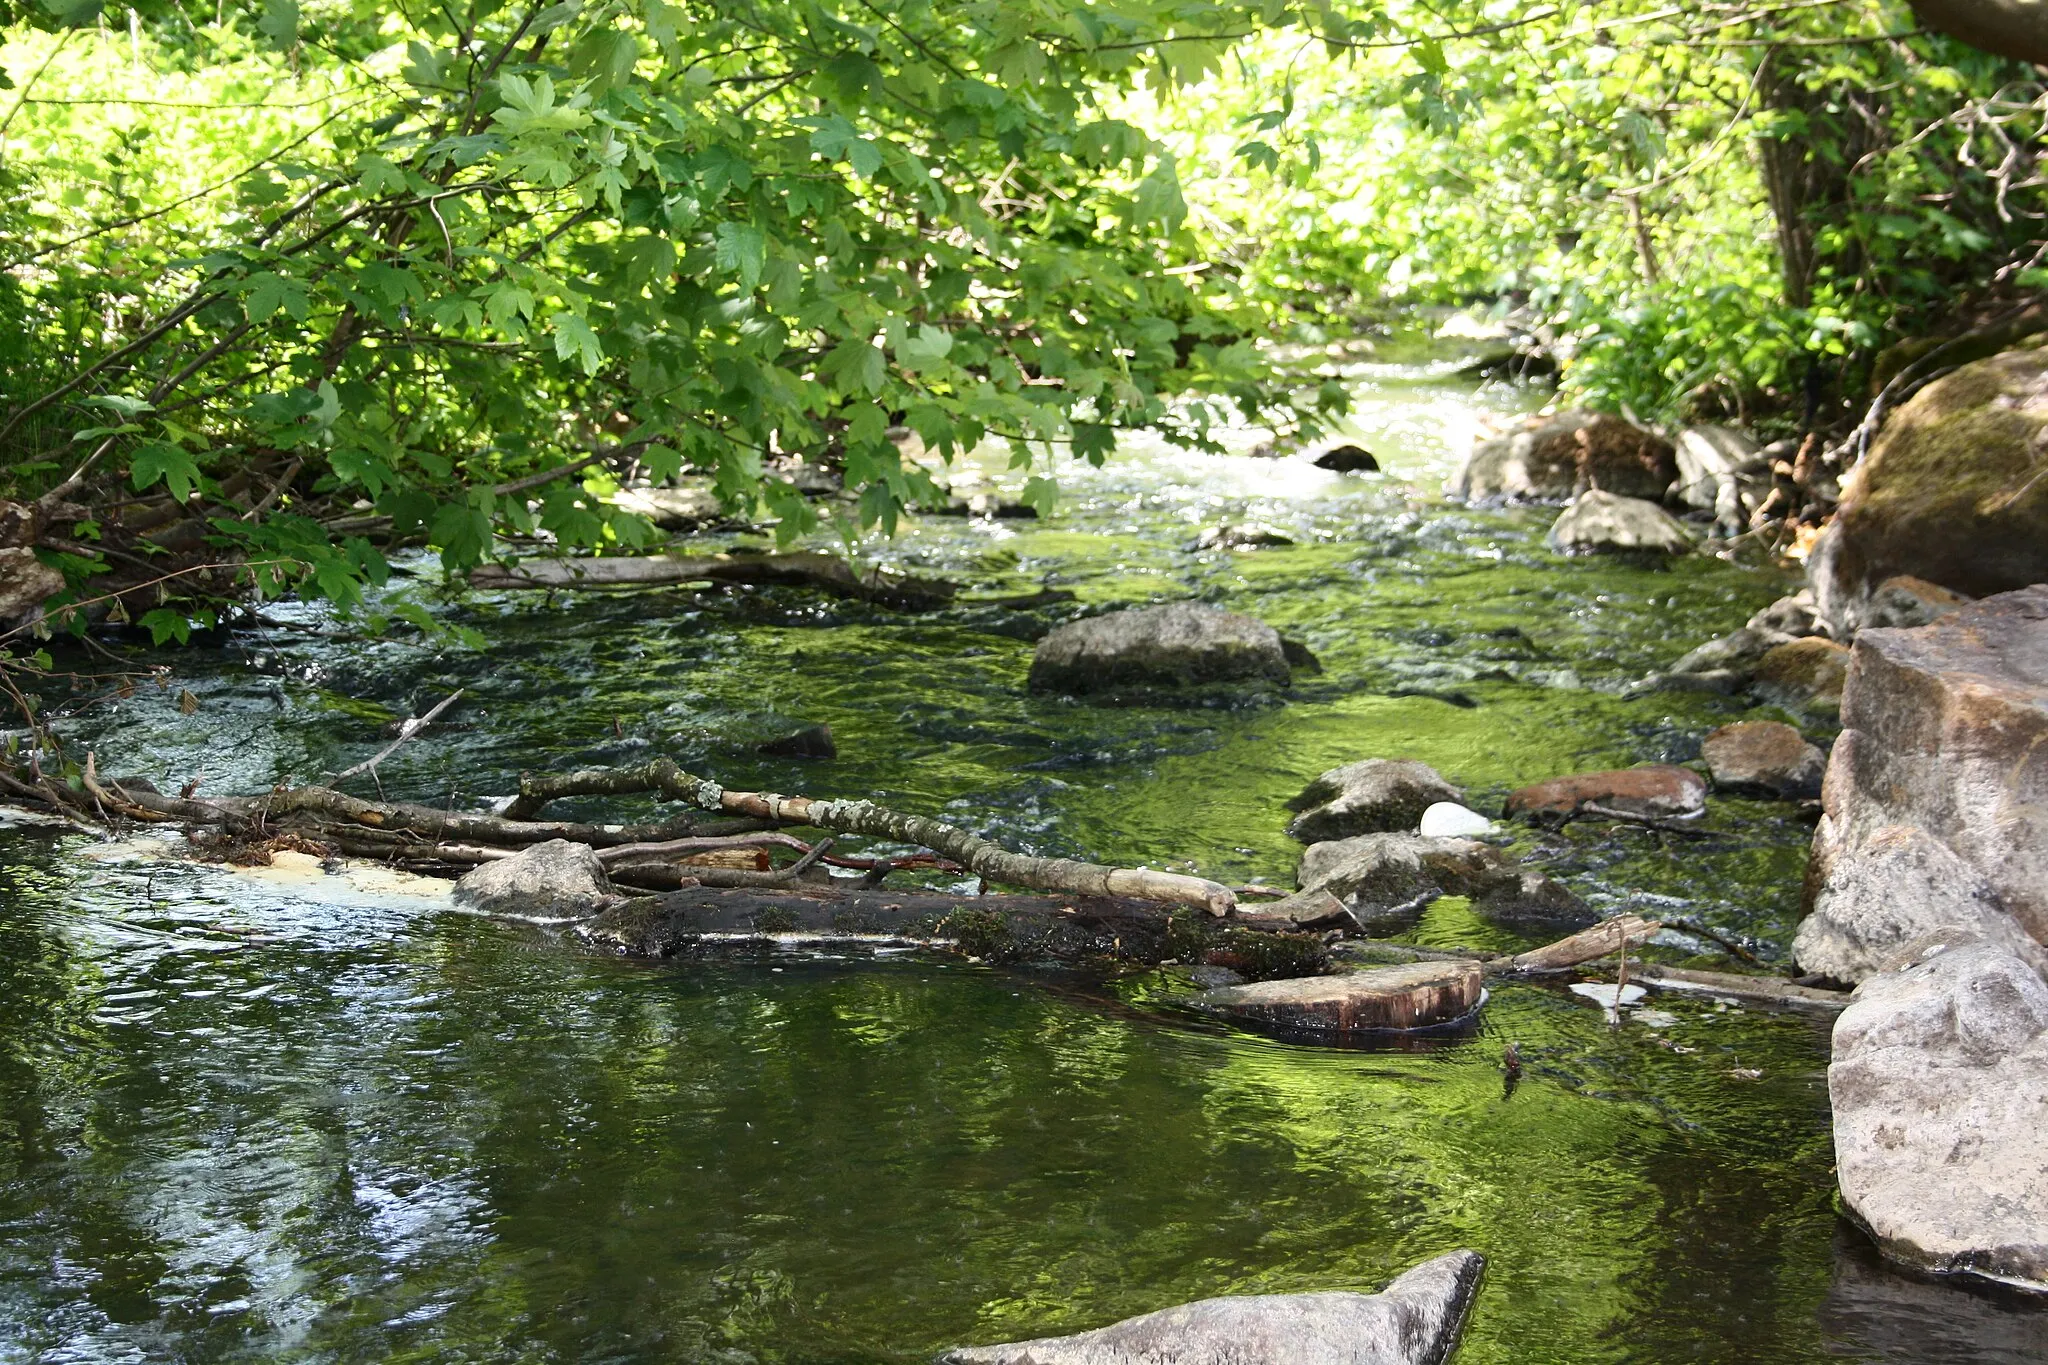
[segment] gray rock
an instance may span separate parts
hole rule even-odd
[[[1871,830],[1852,847],[1831,857],[1809,913],[1795,935],[1792,953],[1801,970],[1849,982],[1861,982],[1883,971],[1903,947],[1932,934],[1951,934],[1989,942],[2048,971],[2048,951],[2032,939],[2002,907],[1985,876],[1924,829],[1909,825],[1890,825]]]
[[[1070,623],[1054,630],[1038,644],[1028,678],[1032,691],[1096,692],[1130,684],[1175,685],[1247,681],[1290,682],[1291,672],[1284,645],[1274,628],[1254,619],[1211,606],[1185,602],[1122,611]]]
[[[1676,674],[1696,674],[1726,671],[1739,674],[1749,673],[1771,649],[1800,637],[1791,634],[1749,625],[1699,646],[1681,657],[1671,665],[1669,672]]]
[[[1796,639],[1773,647],[1753,666],[1753,689],[1760,698],[1789,709],[1828,713],[1839,709],[1847,677],[1849,657],[1847,648],[1832,640],[1816,636]]]
[[[479,865],[458,879],[453,895],[456,902],[488,913],[546,917],[564,917],[594,914],[616,895],[594,850],[588,845],[557,839],[531,845],[512,857]]]
[[[1555,549],[1566,552],[1623,552],[1681,554],[1693,548],[1692,532],[1655,503],[1590,488],[1576,497],[1552,526],[1548,539]]]
[[[1831,754],[1808,884],[1816,889],[1827,881],[1836,860],[1854,855],[1877,830],[1907,824],[1924,830],[1982,876],[1995,903],[2037,941],[2048,942],[2048,586],[2038,586],[1965,605],[1919,630],[1865,630],[1854,646],[1842,703],[1843,730]]]
[[[1417,1266],[1374,1295],[1343,1292],[1213,1298],[1137,1317],[1092,1332],[986,1347],[957,1348],[938,1357],[940,1365],[1441,1365],[1453,1351],[1485,1262],[1476,1252],[1457,1251]]]
[[[1828,1076],[1839,1184],[1847,1208],[1892,1259],[1932,1272],[1979,1276],[2036,1290],[2048,1290],[2048,1081],[2048,985],[2033,967],[1995,944],[1978,942],[1949,949],[1918,966],[1867,980],[1836,1024]]]
[[[1491,918],[1552,924],[1590,925],[1594,917],[1570,891],[1541,872],[1512,863],[1491,846],[1469,839],[1431,837],[1409,833],[1381,833],[1313,844],[1304,852],[1297,879],[1304,892],[1328,891],[1368,925],[1408,916],[1439,895],[1470,897],[1474,910]]]
[[[1755,721],[1725,725],[1706,735],[1701,752],[1717,789],[1795,800],[1810,799],[1819,796],[1826,759],[1820,748],[1806,741],[1796,728],[1779,722]]]
[[[1924,580],[1908,576],[1895,576],[1882,583],[1871,596],[1862,613],[1859,628],[1915,628],[1930,624],[1967,603],[1969,598]]]
[[[21,547],[0,548],[0,622],[13,622],[25,617],[66,586],[62,574],[37,560],[32,549]]]
[[[1821,629],[1811,589],[1802,589],[1797,593],[1783,597],[1754,614],[1746,624],[1755,631],[1801,637],[1818,633]]]
[[[1674,443],[1678,474],[1666,496],[1693,508],[1715,512],[1715,531],[1730,536],[1747,529],[1749,517],[1769,488],[1769,461],[1749,436],[1725,426],[1705,425],[1684,429]]]
[[[1529,418],[1520,430],[1476,444],[1450,486],[1451,493],[1466,499],[1565,499],[1586,486],[1630,497],[1661,498],[1676,470],[1671,445],[1613,415],[1570,409],[1554,415]]]
[[[1297,816],[1289,825],[1288,834],[1306,844],[1369,833],[1415,830],[1425,809],[1438,802],[1462,803],[1463,795],[1430,766],[1413,760],[1366,759],[1323,772],[1287,805]]]

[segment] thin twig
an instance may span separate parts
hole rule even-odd
[[[375,770],[383,760],[420,733],[448,707],[463,695],[465,689],[458,689],[422,716],[408,719],[401,724],[398,738],[370,759],[335,775],[330,785],[336,786],[349,778],[369,771],[375,778]],[[378,781],[381,796],[381,780]]]

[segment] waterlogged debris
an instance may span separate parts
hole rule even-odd
[[[1596,983],[1581,982],[1570,985],[1570,992],[1596,1002],[1611,1012],[1636,1003],[1648,994],[1642,986],[1632,984]]]

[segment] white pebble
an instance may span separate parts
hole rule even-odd
[[[1494,830],[1493,822],[1465,806],[1451,802],[1436,802],[1427,807],[1421,818],[1418,831],[1421,835],[1435,837],[1456,837],[1484,834]]]

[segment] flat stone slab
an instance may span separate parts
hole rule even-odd
[[[1097,692],[1134,684],[1175,685],[1261,681],[1286,685],[1293,675],[1285,647],[1273,628],[1255,619],[1205,604],[1181,602],[1152,607],[1124,610],[1065,624],[1044,637],[1035,651],[1027,684],[1032,691]]]
[[[1477,1253],[1461,1250],[1426,1262],[1402,1275],[1377,1294],[1338,1292],[1212,1298],[1140,1316],[1095,1331],[992,1346],[957,1348],[938,1357],[938,1365],[1441,1365],[1450,1358],[1485,1264]]]
[[[1479,962],[1420,962],[1337,975],[1261,982],[1208,991],[1191,1002],[1197,1008],[1270,1028],[1341,1033],[1413,1030],[1453,1022],[1470,1014],[1479,1005],[1483,992],[1482,968]]]

